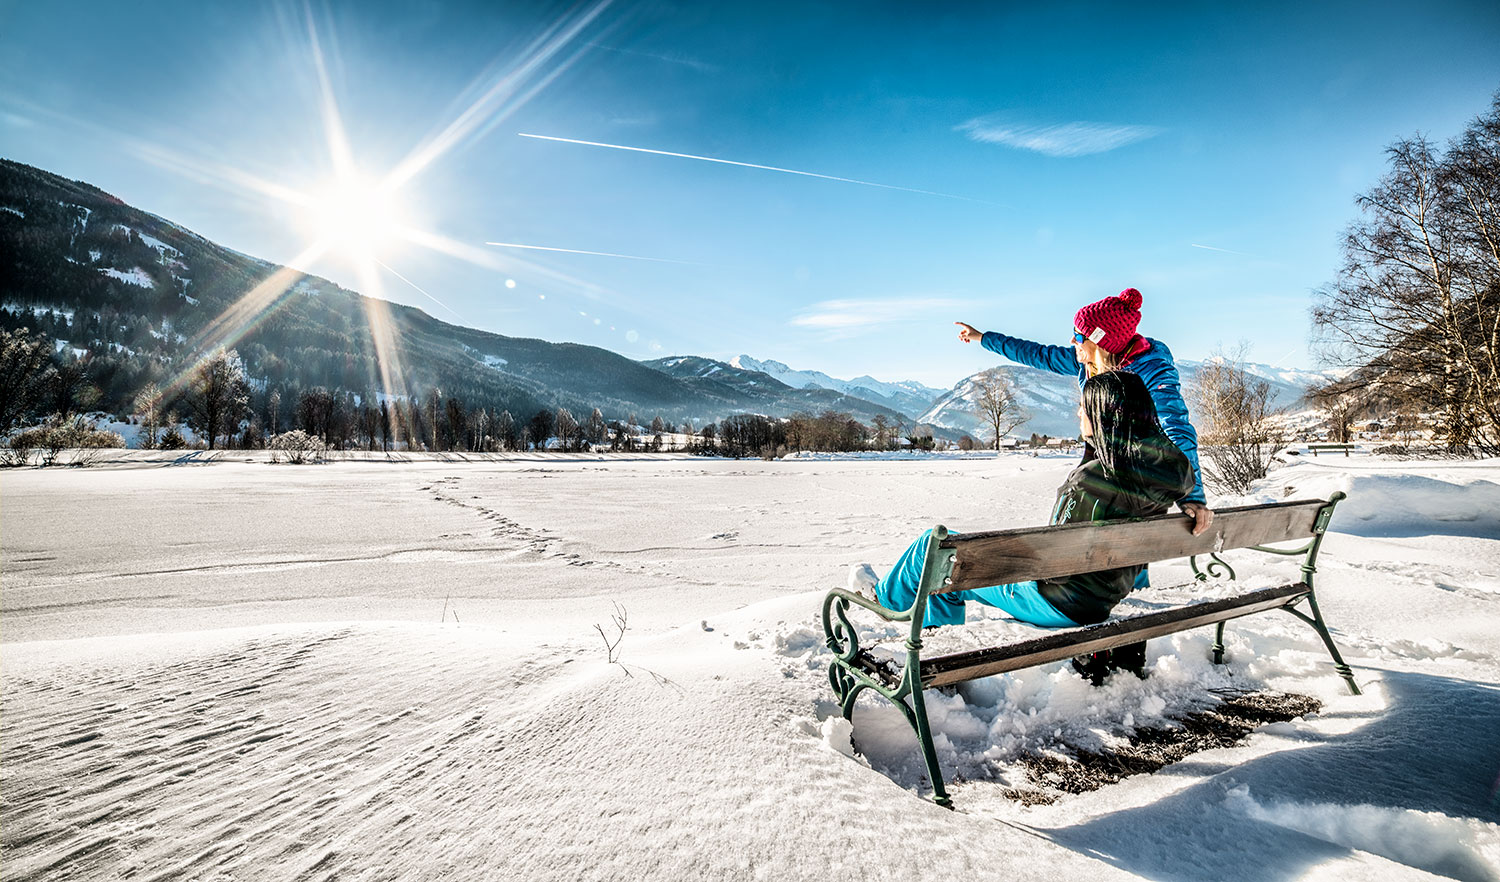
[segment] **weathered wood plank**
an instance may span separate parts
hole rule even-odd
[[[1257,590],[1238,596],[1124,618],[1080,629],[1049,633],[1043,636],[1008,645],[922,659],[920,675],[924,687],[936,687],[1031,667],[1075,656],[1099,651],[1290,605],[1310,593],[1311,589],[1303,582],[1290,585]]]
[[[940,547],[956,549],[957,555],[949,582],[932,594],[1024,581],[1051,578],[1313,536],[1317,513],[1328,503],[1316,500],[1216,510],[1212,527],[1199,537],[1191,534],[1192,519],[1179,513],[1132,521],[1097,522],[956,535],[942,542]]]

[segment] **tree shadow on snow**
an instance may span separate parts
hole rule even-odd
[[[1270,882],[1302,878],[1318,865],[1364,851],[1436,874],[1473,882],[1500,882],[1500,869],[1488,864],[1475,847],[1473,818],[1489,824],[1500,820],[1496,791],[1500,760],[1500,686],[1436,676],[1385,671],[1388,708],[1372,722],[1352,732],[1330,735],[1307,746],[1259,757],[1156,802],[1100,816],[1076,826],[1036,830],[1056,843],[1151,879],[1197,882],[1206,878]]]

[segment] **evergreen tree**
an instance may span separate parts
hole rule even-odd
[[[585,432],[588,442],[592,445],[598,446],[604,443],[608,430],[601,410],[597,407],[592,410],[585,427]]]
[[[551,411],[544,409],[537,412],[532,418],[529,424],[530,435],[534,449],[544,449],[547,439],[552,438],[553,422],[553,415]]]

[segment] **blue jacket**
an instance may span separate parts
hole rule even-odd
[[[1180,501],[1206,504],[1199,464],[1196,431],[1189,421],[1187,409],[1181,393],[1179,374],[1169,349],[1159,341],[1147,338],[1152,347],[1121,368],[1133,373],[1143,380],[1153,399],[1164,432],[1187,457],[1192,466],[1194,483],[1193,490]],[[995,332],[984,332],[981,342],[985,348],[1017,363],[1063,375],[1076,375],[1080,388],[1087,378],[1086,367],[1076,361],[1074,350],[1071,346],[1044,345]]]

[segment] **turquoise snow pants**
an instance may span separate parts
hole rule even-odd
[[[1077,623],[1061,613],[1042,596],[1035,581],[1026,581],[929,596],[924,621],[926,627],[963,623],[965,619],[965,601],[973,600],[1002,610],[1019,621],[1044,627],[1077,627]],[[906,549],[893,567],[875,586],[878,601],[887,608],[898,611],[908,609],[915,600],[920,586],[928,539],[932,533],[928,529]]]

